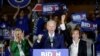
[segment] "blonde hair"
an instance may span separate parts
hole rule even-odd
[[[19,28],[17,28],[13,31],[21,31],[21,32],[23,31]]]

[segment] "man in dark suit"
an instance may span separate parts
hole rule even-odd
[[[63,36],[56,33],[55,34],[56,26],[56,22],[52,20],[51,20],[47,22],[47,32],[46,32],[43,34],[38,35],[38,38],[34,44],[33,48],[52,48],[50,49],[55,48],[64,48],[64,41]]]
[[[71,33],[72,41],[71,45],[70,46],[70,56],[87,56],[87,49],[86,42],[80,39],[81,35],[81,33],[79,29],[75,28],[76,29],[73,29]]]

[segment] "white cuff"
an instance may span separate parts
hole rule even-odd
[[[65,30],[66,29],[65,24],[60,24],[60,26],[61,30]]]
[[[40,40],[37,40],[37,43],[40,43]]]

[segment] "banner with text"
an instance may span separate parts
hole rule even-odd
[[[69,56],[69,50],[67,49],[33,49],[33,56]]]
[[[84,31],[93,31],[97,29],[97,24],[96,24],[92,22],[86,21],[82,21],[81,24],[81,30]]]
[[[65,4],[55,3],[50,3],[46,4],[43,4],[43,13],[44,15],[55,14],[60,14],[66,12],[68,10]]]

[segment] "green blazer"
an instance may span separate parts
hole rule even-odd
[[[10,44],[11,56],[20,56],[19,50],[17,44],[18,46],[18,43],[14,41],[11,41]],[[21,41],[21,47],[25,55],[25,56],[29,56],[29,46],[30,48],[28,41],[25,39]]]

